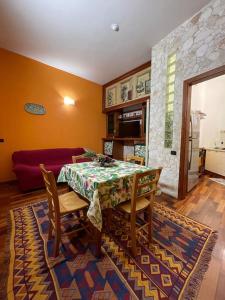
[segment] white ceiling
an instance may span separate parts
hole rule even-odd
[[[24,55],[58,68],[102,84],[107,82],[137,66],[151,59],[151,47],[176,27],[194,14],[210,1],[208,0],[0,0],[0,47],[5,48]],[[115,32],[110,29],[111,23],[118,23],[121,31]]]

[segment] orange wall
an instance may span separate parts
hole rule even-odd
[[[6,181],[14,178],[11,160],[12,153],[17,150],[37,149],[61,147],[87,147],[101,153],[101,139],[105,134],[105,116],[101,113],[102,105],[102,87],[97,84],[51,67],[33,60],[2,49],[0,50],[0,137],[5,139],[5,143],[0,143],[0,181]],[[24,103],[31,102],[43,104],[47,110],[47,114],[43,116],[33,115],[24,111]],[[63,103],[64,96],[68,96],[77,100],[75,106],[65,106]]]

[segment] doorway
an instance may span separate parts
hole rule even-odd
[[[209,80],[225,74],[225,65],[215,69],[199,75],[184,81],[183,90],[183,108],[182,123],[181,142],[180,165],[179,181],[178,198],[180,199],[184,199],[188,192],[192,187],[188,183],[188,177],[190,169],[190,142],[195,143],[193,142],[197,142],[192,139],[193,138],[191,130],[190,122],[191,118],[191,103],[192,87],[198,84]],[[197,170],[192,170],[194,175]]]

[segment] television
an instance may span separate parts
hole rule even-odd
[[[128,137],[140,137],[141,131],[141,121],[139,120],[129,120],[125,121],[121,121],[119,124],[119,137],[123,138]]]

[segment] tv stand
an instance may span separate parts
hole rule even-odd
[[[112,138],[108,137],[110,138],[103,138],[103,153],[110,156],[115,159],[122,160],[124,160],[125,159],[124,146],[131,147],[135,148],[136,145],[145,145],[145,139],[141,138]],[[112,149],[110,154],[110,152],[107,153],[104,146],[108,144],[107,143],[111,144]]]
[[[109,155],[113,158],[120,160],[124,160],[126,155],[133,153],[134,155],[134,150],[137,145],[145,145],[146,137],[146,106],[147,102],[142,100],[139,103],[134,105],[130,103],[130,105],[119,109],[116,109],[107,113],[107,137],[103,139],[103,154]],[[129,120],[133,120],[138,118],[141,122],[140,137],[133,137],[131,132],[129,137],[119,137],[119,122]]]

